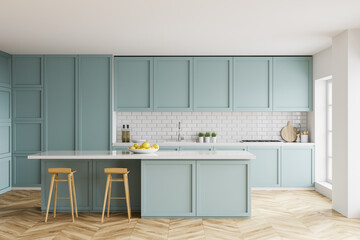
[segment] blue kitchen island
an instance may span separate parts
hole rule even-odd
[[[41,210],[45,212],[51,176],[48,172],[48,168],[71,168],[76,171],[75,180],[78,210],[82,212],[101,212],[105,190],[106,180],[103,168],[116,167],[126,168],[130,169],[129,180],[131,206],[132,212],[141,212],[142,218],[237,218],[250,217],[251,213],[250,170],[250,160],[256,156],[246,151],[159,151],[153,154],[134,154],[127,151],[50,151],[28,156],[29,159],[41,159]],[[126,211],[125,202],[121,200],[111,200],[111,211]],[[112,189],[112,196],[124,196],[124,188],[121,183],[114,183]],[[57,206],[57,211],[70,211],[69,200],[59,200]],[[68,190],[66,185],[58,185],[58,197],[68,197]]]

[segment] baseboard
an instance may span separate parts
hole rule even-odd
[[[12,190],[41,190],[41,187],[12,187]]]
[[[331,184],[327,182],[315,182],[315,191],[316,191],[325,196],[329,198],[330,199],[332,199],[332,184]]]
[[[315,188],[313,187],[252,187],[252,190],[315,190]]]

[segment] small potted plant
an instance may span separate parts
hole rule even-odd
[[[199,139],[199,143],[203,143],[204,141],[204,134],[201,132],[200,131],[198,135]]]
[[[210,132],[206,132],[205,137],[205,143],[210,143],[210,135],[211,137]]]
[[[212,132],[211,137],[212,135],[212,142],[215,143],[216,143],[217,136],[215,132]]]

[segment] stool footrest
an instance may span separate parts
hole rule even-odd
[[[57,199],[71,199],[68,197],[57,197]]]
[[[116,178],[112,178],[111,181],[116,182],[123,182],[124,180],[125,179]]]
[[[124,197],[112,197],[109,199],[127,199]]]
[[[67,179],[61,179],[57,178],[59,179],[55,179],[55,182],[67,182],[69,180]]]

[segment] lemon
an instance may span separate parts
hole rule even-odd
[[[144,142],[141,146],[145,148],[151,147],[150,143],[148,142]]]
[[[158,149],[159,149],[159,145],[158,144],[154,144],[153,147],[153,148]]]
[[[135,147],[131,146],[130,145],[129,149],[135,149]]]
[[[139,146],[136,142],[133,147],[138,148]]]
[[[154,147],[150,147],[150,149],[156,149]]]
[[[141,147],[138,149],[146,149],[142,147]]]

